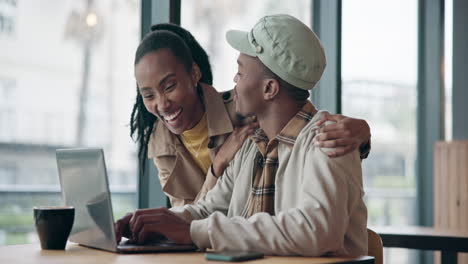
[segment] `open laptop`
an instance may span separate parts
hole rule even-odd
[[[75,207],[75,218],[74,223],[69,240],[85,246],[114,252],[125,253],[152,252],[185,251],[195,250],[197,248],[192,245],[183,245],[167,242],[163,242],[147,245],[131,245],[128,240],[119,244],[116,242],[112,207],[107,174],[103,150],[99,149],[84,148],[82,149],[58,149],[56,152],[57,162],[63,201],[66,205]]]

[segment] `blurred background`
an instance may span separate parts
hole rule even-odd
[[[133,63],[134,53],[141,37],[142,27],[142,0],[0,0],[0,245],[37,242],[32,223],[32,205],[61,205],[55,154],[57,148],[87,146],[104,148],[110,181],[115,218],[137,208],[138,175],[136,145],[129,136],[129,119],[135,95],[135,81],[133,75]],[[418,225],[416,163],[417,159],[418,61],[418,0],[348,0],[342,2],[341,30],[341,109],[343,114],[364,119],[370,124],[372,135],[372,150],[368,158],[363,161],[363,169],[369,225]],[[180,25],[190,30],[209,54],[214,72],[214,87],[220,91],[232,89],[238,53],[226,44],[224,36],[228,29],[249,30],[259,18],[267,14],[286,13],[295,16],[313,28],[313,0],[283,1],[268,0],[254,1],[201,0],[197,1],[180,1]],[[445,1],[445,62],[444,66],[445,139],[451,138],[451,41],[452,1]],[[385,249],[385,258],[391,263],[413,263],[416,257],[414,251],[399,249]]]
[[[37,241],[31,214],[33,205],[61,205],[60,189],[55,154],[57,148],[84,146],[104,148],[109,176],[115,215],[119,217],[137,207],[136,197],[137,179],[136,144],[131,140],[128,126],[136,89],[133,73],[133,56],[140,39],[140,0],[115,1],[49,0],[0,0],[0,238],[0,244],[17,244]]]

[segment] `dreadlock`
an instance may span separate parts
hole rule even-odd
[[[155,52],[161,49],[169,49],[173,54],[186,68],[189,72],[191,70],[193,61],[197,64],[200,69],[201,75],[200,82],[212,85],[212,73],[209,59],[207,54],[190,32],[175,24],[164,23],[151,26],[151,32],[146,35],[140,43],[137,49],[135,57],[135,66],[147,53]],[[139,143],[138,158],[139,160],[140,174],[143,175],[146,163],[149,139],[157,121],[157,117],[148,112],[143,102],[143,98],[137,85],[136,89],[137,93],[130,120],[130,136]],[[201,99],[202,94],[200,85],[197,85],[197,91]]]

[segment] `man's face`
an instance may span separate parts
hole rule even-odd
[[[262,96],[263,92],[264,76],[263,68],[258,59],[255,58],[242,53],[241,52],[237,60],[238,66],[238,71],[234,77],[235,87],[235,95],[234,99],[236,103],[236,112],[245,117],[259,114],[259,110],[261,110],[264,101]]]

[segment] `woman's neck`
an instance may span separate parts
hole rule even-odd
[[[195,127],[200,121],[203,117],[205,113],[205,107],[203,98],[203,94],[199,93],[198,92],[198,97],[199,99],[197,105],[195,106],[194,121],[188,128],[188,130],[189,130]],[[197,89],[199,89],[198,86]]]

